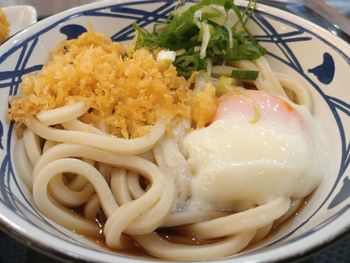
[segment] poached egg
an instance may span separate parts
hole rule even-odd
[[[188,159],[188,163],[193,175],[191,182],[192,199],[211,204],[216,208],[233,210],[241,204],[259,205],[264,204],[280,196],[295,198],[303,198],[310,194],[320,182],[325,171],[324,166],[324,145],[319,125],[307,108],[294,104],[263,91],[249,90],[243,90],[239,92],[232,92],[221,97],[219,106],[212,122],[209,126],[192,132],[185,137],[183,146]]]

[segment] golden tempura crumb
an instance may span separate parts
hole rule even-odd
[[[214,92],[210,86],[204,92],[197,95],[192,108],[192,91],[188,82],[182,77],[177,76],[176,68],[171,65],[164,70],[149,51],[142,49],[132,52],[128,49],[128,56],[120,44],[113,42],[103,34],[96,33],[90,30],[75,40],[65,41],[52,51],[50,60],[39,73],[26,76],[21,84],[22,98],[13,98],[10,103],[9,118],[18,122],[24,122],[26,118],[34,116],[39,112],[56,108],[82,99],[86,100],[90,109],[80,120],[94,125],[103,124],[111,134],[128,138],[143,136],[158,119],[172,120],[191,119],[191,111],[195,121],[199,120],[198,127],[203,126],[213,114],[213,110],[216,103],[211,96]]]
[[[218,100],[215,94],[216,94],[216,88],[208,82],[203,90],[199,91],[194,97],[193,99],[192,112],[192,118],[196,128],[203,128],[205,125],[211,121],[216,111],[218,104]]]
[[[1,8],[0,9],[0,44],[4,42],[8,37],[9,33],[9,23],[7,19],[5,14]]]

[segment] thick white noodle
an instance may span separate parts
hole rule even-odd
[[[137,199],[141,197],[145,192],[141,186],[140,183],[139,179],[139,175],[131,171],[128,173],[127,179],[126,177],[128,189],[133,199]]]
[[[282,86],[285,90],[289,90],[295,93],[297,97],[297,103],[301,105],[305,105],[309,110],[311,112],[313,112],[313,103],[311,95],[308,89],[306,88],[298,81],[285,74],[281,73],[275,73],[278,79]]]
[[[63,175],[61,174],[57,174],[49,183],[49,191],[52,196],[58,202],[62,205],[68,207],[75,208],[73,207],[78,207],[82,205],[88,201],[94,193],[95,192],[93,187],[89,184],[85,187],[79,191],[75,191],[66,186],[63,180]]]
[[[64,158],[65,159],[54,160],[42,168],[38,173],[35,178],[33,186],[33,198],[39,210],[48,217],[62,225],[68,228],[93,237],[98,237],[100,230],[98,226],[95,222],[76,215],[66,208],[57,204],[57,202],[53,202],[48,193],[48,185],[51,179],[59,173],[70,172],[84,176],[93,186],[99,196],[100,200],[104,200],[102,206],[106,214],[111,213],[117,208],[113,198],[112,193],[108,190],[109,188],[102,175],[92,166],[78,159]]]
[[[74,176],[74,178],[70,180],[70,181],[68,184],[69,188],[74,191],[81,191],[87,186],[88,182],[84,177],[80,176],[76,175],[78,176]],[[95,161],[87,158],[82,158],[82,160],[88,163],[93,166],[95,166]]]
[[[27,120],[26,124],[34,133],[47,140],[59,142],[75,143],[76,144],[87,145],[118,154],[130,155],[143,153],[151,149],[158,141],[165,132],[165,124],[159,120],[147,135],[133,139],[125,139],[112,136],[107,136],[98,134],[94,134],[86,132],[66,130],[62,130],[49,127],[41,123],[36,118],[32,118]]]
[[[23,134],[23,139],[25,148],[27,155],[33,166],[34,166],[40,157],[41,155],[40,138],[34,133],[29,129],[25,129],[24,133]]]
[[[71,130],[85,132],[97,134],[104,135],[108,135],[101,130],[93,126],[82,122],[76,119],[72,119],[72,120],[62,123],[62,126],[67,130]]]
[[[80,176],[75,176],[68,184],[69,188],[74,191],[81,191],[88,183],[86,179],[84,177]]]
[[[43,150],[41,151],[45,152],[49,149],[57,144],[56,142],[46,140],[44,144]]]
[[[109,247],[114,248],[120,248],[121,244],[119,237],[123,230],[125,233],[133,235],[140,235],[150,233],[152,232],[161,226],[170,210],[174,195],[174,189],[172,184],[164,176],[155,178],[149,174],[144,174],[152,186],[150,188],[147,192],[139,198],[122,206],[112,215],[108,218],[104,228],[106,235],[106,242]]]
[[[226,76],[231,76],[232,71],[234,68],[235,67],[224,65],[217,65],[212,67],[211,75],[215,77]]]
[[[33,171],[33,167],[27,155],[24,145],[23,139],[22,138],[17,141],[17,142],[15,146],[14,155],[15,153],[16,158],[14,158],[15,165],[14,166],[18,172],[18,174],[23,182],[28,188],[30,190],[32,190],[33,179],[32,176]]]
[[[151,254],[166,260],[187,261],[204,261],[223,258],[234,254],[240,251],[246,247],[254,236],[256,231],[248,231],[234,236],[230,236],[212,244],[200,245],[195,246],[182,244],[176,244],[165,240],[155,233],[142,236],[134,236],[134,239],[145,249]]]
[[[108,183],[110,182],[111,172],[112,167],[109,165],[105,163],[99,162],[97,164],[98,171],[99,170],[104,177]]]
[[[130,195],[126,180],[126,169],[112,168],[111,179],[111,190],[115,199],[118,204],[118,205],[122,205],[132,201],[132,197]]]
[[[106,210],[104,205],[107,201],[100,197],[95,185],[92,183],[95,190],[98,193],[101,205],[105,213],[108,218],[105,227],[106,241],[109,247],[120,248],[122,245],[121,233],[123,232],[134,235],[146,234],[151,232],[158,228],[164,221],[170,210],[174,197],[174,188],[172,182],[167,179],[157,166],[150,162],[137,156],[118,156],[92,147],[65,143],[56,145],[47,151],[40,159],[34,169],[34,177],[36,182],[38,174],[45,168],[54,162],[71,157],[92,159],[98,162],[104,162],[116,167],[119,167],[134,171],[146,178],[150,183],[150,187],[146,193],[138,199],[125,204],[114,211]],[[81,166],[84,164],[89,167],[94,167],[80,160]],[[73,173],[79,174],[85,177],[87,177],[78,170]],[[99,173],[104,182],[105,188],[107,184],[103,176]],[[109,192],[116,206],[117,205],[111,192]],[[56,209],[51,206],[51,211]],[[49,217],[55,220],[57,217]],[[64,170],[63,166],[59,171]],[[108,202],[113,202],[109,199]]]
[[[166,220],[162,225],[163,228],[168,227],[174,227],[186,225],[196,223],[202,222],[216,218],[227,216],[227,213],[223,212],[209,211],[182,211],[184,212],[180,212],[169,214],[169,215],[166,219]]]
[[[119,242],[115,237],[120,231],[122,227],[121,223],[132,223],[126,227],[124,232],[133,235],[140,235],[150,233],[162,225],[170,211],[171,205],[174,198],[174,187],[172,182],[164,176],[155,178],[146,174],[141,174],[147,178],[151,186],[145,194],[132,202],[127,203],[121,207],[110,217],[108,219],[105,226],[106,234],[106,242],[111,247],[118,248]],[[115,223],[119,221],[119,225]],[[135,214],[136,210],[138,214]]]
[[[280,197],[272,201],[263,205],[244,211],[240,212],[227,216],[188,226],[183,227],[182,230],[183,232],[194,233],[201,239],[209,239],[222,237],[261,228],[267,225],[287,212],[290,207],[290,198]]]
[[[301,200],[303,199],[295,199],[297,200],[292,200],[291,205],[288,211],[283,215],[275,221],[274,225],[277,226],[278,226],[284,222],[293,215],[295,214],[301,205],[303,201]]]
[[[273,226],[273,223],[271,223],[257,230],[256,234],[252,240],[251,239],[250,245],[255,244],[259,242],[265,238],[270,232]]]
[[[265,83],[265,87],[268,86],[270,90],[266,90],[268,91],[275,95],[283,98],[287,98],[287,96],[278,80],[276,76],[265,57],[261,57],[254,61],[254,63],[257,67],[258,68],[260,73],[259,74]]]
[[[86,103],[82,99],[82,101],[77,102],[61,107],[46,111],[42,111],[40,112],[36,115],[37,119],[45,125],[49,126],[52,125],[61,124],[61,123],[75,119],[86,113],[87,109]]]
[[[84,207],[84,215],[87,219],[94,220],[95,220],[96,216],[96,215],[99,211],[100,207],[100,203],[97,194],[94,194],[86,203]]]

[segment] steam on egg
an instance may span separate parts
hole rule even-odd
[[[257,205],[266,203],[280,196],[286,196],[296,198],[302,198],[311,193],[320,182],[324,170],[321,165],[323,161],[319,150],[320,138],[318,126],[308,109],[298,105],[294,105],[280,98],[263,91],[249,90],[238,91],[221,96],[219,106],[213,121],[208,127],[188,133],[184,141],[184,149],[188,157],[188,163],[194,175],[192,182],[192,198],[212,204],[217,208],[232,209],[242,203]]]

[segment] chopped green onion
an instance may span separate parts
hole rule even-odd
[[[213,6],[204,6],[201,10],[203,19],[214,22],[216,24],[224,26],[227,21],[227,13],[223,12],[223,13],[218,9]]]
[[[236,79],[247,80],[256,80],[258,78],[259,72],[260,71],[248,70],[232,70],[231,77]]]
[[[137,37],[135,45],[136,49],[145,47],[151,50],[159,47],[171,50],[181,50],[173,64],[177,69],[179,74],[185,77],[191,76],[192,72],[202,70],[206,68],[208,60],[211,60],[214,65],[222,63],[223,61],[254,60],[266,54],[266,49],[259,45],[247,28],[247,21],[251,18],[256,7],[256,0],[248,0],[246,8],[242,11],[232,0],[203,0],[198,3],[193,5],[184,11],[176,10],[170,15],[165,23],[155,26],[154,31],[151,33],[135,24],[134,27],[137,32]],[[228,20],[229,12],[233,12],[237,16],[237,21],[233,26],[229,25]],[[178,6],[182,6],[185,2],[180,0]]]

